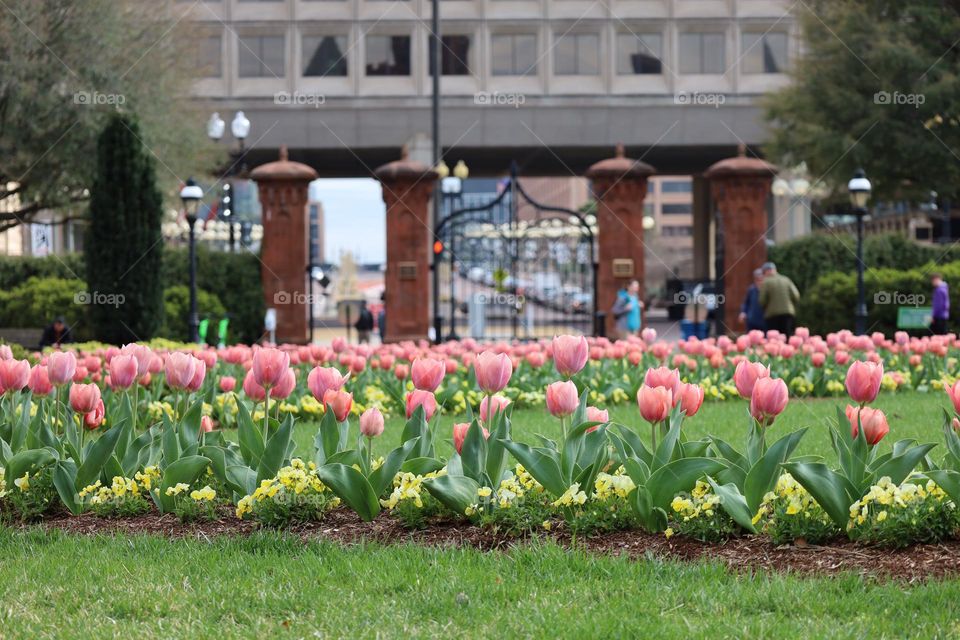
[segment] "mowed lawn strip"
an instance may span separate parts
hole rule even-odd
[[[279,533],[209,540],[169,540],[151,536],[85,537],[36,530],[24,533],[0,529],[0,583],[3,595],[0,617],[3,638],[312,638],[505,638],[510,637],[621,638],[780,638],[947,637],[959,631],[960,582],[886,583],[850,575],[827,578],[802,578],[779,574],[737,575],[716,564],[624,559],[566,550],[548,543],[530,543],[508,552],[369,545],[344,547],[328,542],[304,543]]]

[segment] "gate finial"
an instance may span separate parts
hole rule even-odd
[[[625,147],[622,142],[618,142],[615,147],[615,157],[620,158],[625,158]]]

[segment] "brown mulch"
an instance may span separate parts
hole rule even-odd
[[[794,545],[775,546],[765,537],[747,536],[719,544],[702,542],[681,536],[666,537],[637,531],[625,531],[574,538],[566,531],[538,533],[538,539],[552,539],[561,545],[602,554],[623,555],[635,559],[651,557],[684,561],[720,561],[739,573],[770,571],[822,576],[850,572],[872,577],[910,581],[960,577],[960,541],[915,545],[902,549],[869,546],[840,539],[826,546]],[[525,543],[524,539],[499,535],[464,522],[439,521],[422,530],[407,530],[400,521],[384,513],[370,523],[363,522],[351,511],[341,508],[330,512],[323,522],[297,525],[285,531],[304,540],[327,540],[345,544],[372,542],[391,544],[408,542],[437,547],[470,547],[485,550],[506,549]],[[181,523],[175,516],[152,514],[122,519],[103,518],[89,513],[78,516],[60,515],[43,520],[42,526],[80,535],[116,534],[151,534],[174,538],[209,539],[220,536],[248,535],[259,529],[256,523],[238,520],[225,511],[221,519],[213,522]]]

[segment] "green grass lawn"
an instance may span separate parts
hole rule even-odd
[[[21,531],[0,528],[0,638],[69,638],[396,637],[732,638],[949,637],[960,635],[960,581],[954,579],[913,585],[851,576],[807,578],[764,572],[741,576],[716,563],[618,559],[563,549],[551,543],[527,543],[509,552],[425,548],[409,544],[341,546],[327,542],[304,543],[281,533],[267,532],[244,538],[169,540],[153,536],[83,537],[37,529]],[[890,416],[891,433],[884,445],[904,436],[940,443],[941,410],[948,404],[943,394],[884,394],[876,404]],[[825,423],[841,400],[794,401],[773,427],[773,438],[803,425],[812,427],[799,452],[831,456]],[[685,427],[692,438],[714,433],[742,446],[745,432],[745,402],[709,403]],[[559,426],[542,412],[526,410],[514,413],[514,437],[530,442],[533,433],[555,434]],[[392,419],[379,445],[382,451],[397,444],[402,420]],[[634,406],[614,409],[613,419],[639,427],[642,423]],[[305,454],[316,426],[304,425],[296,435]],[[446,439],[453,418],[441,417],[441,429]]]

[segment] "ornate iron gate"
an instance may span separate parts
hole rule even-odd
[[[525,191],[513,165],[509,178],[500,183],[498,193],[486,195],[488,201],[465,207],[459,197],[444,196],[440,219],[435,229],[433,314],[436,339],[471,338],[488,340],[507,339],[537,339],[564,333],[597,333],[595,216],[565,208],[549,206],[536,201]]]

